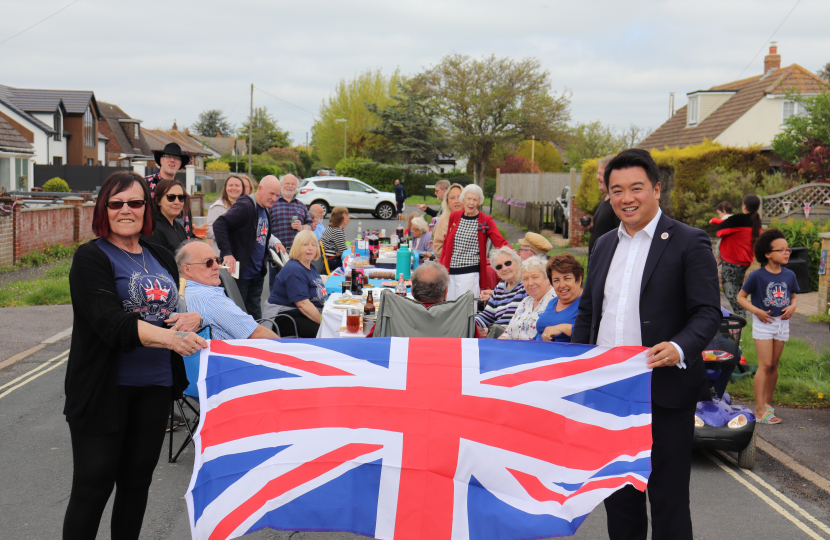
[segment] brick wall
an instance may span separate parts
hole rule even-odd
[[[14,219],[13,214],[0,213],[0,268],[5,267],[12,266],[14,262],[13,252],[14,240],[14,226],[13,228]]]
[[[74,208],[70,206],[58,206],[38,208],[22,208],[18,204],[14,208],[14,258],[15,262],[27,254],[41,249],[50,244],[71,245],[73,241]]]
[[[571,247],[576,247],[581,245],[585,230],[580,223],[579,218],[590,216],[575,205],[575,197],[571,197],[570,206],[573,209],[572,212],[569,228],[569,238]]]
[[[82,243],[94,238],[96,238],[92,231],[92,224],[95,206],[95,202],[91,201],[80,206],[80,215],[78,221],[79,225],[78,229],[79,235],[75,242]]]

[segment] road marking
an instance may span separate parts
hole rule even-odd
[[[42,349],[47,345],[53,344],[71,335],[73,327],[70,327],[46,339],[39,344],[8,359],[0,362],[0,370],[1,370],[35,353]]]
[[[810,537],[816,540],[824,540],[823,537],[811,529],[803,522],[789,512],[752,484],[731,468],[719,460],[708,451],[703,451],[704,454],[725,472],[747,488],[750,491],[759,497],[771,507],[795,525]]]
[[[791,457],[759,436],[757,440],[757,444],[760,449],[792,470],[801,476],[827,492],[830,493],[830,481],[797,462]]]
[[[793,501],[774,488],[752,471],[743,469],[738,469],[754,480],[760,485],[765,488],[816,526],[830,537],[830,528],[803,509]],[[718,450],[719,454],[733,464],[733,466],[737,466],[737,462],[729,455],[722,451]]]
[[[21,382],[7,389],[0,396],[0,400],[15,390],[23,386],[63,364],[68,361],[68,356],[63,356],[68,353],[68,350],[60,355],[44,363],[22,376],[1,387],[0,389],[4,389],[15,383],[17,380],[26,379]]]
[[[26,373],[1,386],[0,387],[0,391],[8,387],[38,371],[42,369],[52,362],[66,356],[69,351],[70,350],[66,350],[61,353],[53,358],[45,362],[37,367]]]

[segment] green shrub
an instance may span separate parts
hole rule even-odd
[[[598,187],[598,183],[595,178],[598,168],[599,158],[585,160],[582,164],[581,181],[579,186],[575,195],[575,202],[576,206],[588,214],[593,215],[604,194]]]
[[[456,170],[451,172],[438,174],[432,173],[423,174],[413,171],[408,171],[403,165],[393,165],[379,164],[365,158],[354,157],[343,159],[337,163],[336,168],[337,174],[341,176],[352,177],[362,181],[381,191],[393,193],[395,180],[400,180],[404,187],[408,196],[417,196],[422,194],[426,185],[434,185],[439,179],[446,179],[452,183],[458,183],[462,185],[467,185],[473,181],[472,177]],[[495,180],[493,179],[492,189],[495,193]]]
[[[205,170],[212,171],[230,171],[230,167],[228,163],[217,160],[213,160],[205,165]]]
[[[71,189],[66,181],[58,177],[54,177],[43,184],[43,191],[48,192],[71,192]]]
[[[284,174],[283,169],[277,165],[265,165],[258,163],[252,163],[251,173],[258,182],[260,180],[265,176],[271,175],[280,176]],[[247,160],[238,163],[232,162],[228,163],[231,172],[236,172],[247,173],[247,166],[248,168]]]
[[[805,247],[809,249],[809,265],[810,287],[812,291],[818,291],[818,274],[821,251],[821,241],[819,237],[819,233],[830,231],[830,220],[821,223],[817,223],[809,220],[798,221],[791,218],[783,223],[777,219],[773,219],[770,224],[769,228],[778,228],[783,232],[788,243],[789,247]]]
[[[63,259],[72,256],[77,249],[78,245],[76,244],[69,246],[63,246],[59,244],[48,245],[39,250],[34,251],[20,258],[17,264],[22,267],[29,267],[38,266],[50,262]]]

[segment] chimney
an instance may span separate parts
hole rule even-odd
[[[175,119],[172,127],[172,131],[178,131],[178,127],[176,122]]]
[[[222,136],[222,134],[220,130],[218,130],[216,136],[217,138],[221,138]]]
[[[764,63],[764,74],[766,74],[773,70],[780,68],[781,62],[781,56],[777,52],[777,42],[773,40],[770,44],[769,54],[765,56]]]
[[[674,92],[670,92],[669,105],[669,118],[673,117],[675,113],[675,94]]]

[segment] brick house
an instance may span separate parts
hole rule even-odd
[[[104,164],[110,166],[131,166],[133,161],[153,161],[153,154],[141,130],[141,120],[132,118],[116,105],[103,102],[98,103],[104,121],[99,124],[100,132],[107,137],[105,157]]]
[[[99,122],[102,118],[93,91],[22,89],[0,85],[0,115],[10,123],[15,122],[32,134],[36,163],[58,165],[99,165]]]
[[[680,109],[667,121],[641,143],[638,147],[647,150],[669,147],[683,147],[700,144],[705,139],[736,147],[759,145],[769,151],[772,140],[781,130],[782,123],[791,116],[804,113],[799,104],[787,98],[787,93],[796,90],[804,96],[812,96],[827,90],[829,84],[796,63],[781,69],[781,57],[777,51],[777,44],[773,42],[764,62],[764,73],[759,75],[702,90],[688,92],[688,104]]]
[[[28,189],[28,179],[32,177],[32,173],[34,150],[32,142],[19,132],[4,118],[0,115],[0,193],[11,191]]]
[[[218,158],[225,154],[229,154],[241,156],[247,154],[247,147],[246,140],[233,137],[224,137],[218,132],[216,137],[206,137],[186,131],[187,135],[193,139],[205,149],[211,153],[211,158]]]

